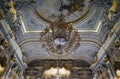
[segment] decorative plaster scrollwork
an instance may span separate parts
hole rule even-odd
[[[60,61],[59,66],[60,68],[64,67],[69,70],[71,69],[73,65],[72,62],[73,61],[68,60],[66,61],[62,60],[58,60],[59,63]],[[57,63],[56,65],[57,61],[53,61],[48,60],[44,61],[43,65],[44,63],[43,67],[46,69],[50,69],[52,67],[56,68],[57,67]]]
[[[8,44],[4,38],[3,38],[1,34],[0,35],[0,43],[1,49],[8,48]]]
[[[116,49],[115,49],[113,57],[114,61],[120,61],[120,50]]]
[[[109,21],[114,23],[118,21],[120,17],[120,11],[115,12],[111,10],[110,11],[111,16],[112,15],[110,19],[111,20]]]
[[[111,29],[113,26],[115,22],[111,22],[108,17],[108,12],[104,12],[103,15],[104,19],[103,23],[103,27],[107,27],[109,31],[110,29],[111,31]]]
[[[102,64],[98,67],[97,72],[97,77],[96,75],[97,79],[107,79],[109,76],[107,71],[107,67],[104,67]]]
[[[120,39],[119,37],[118,42],[117,40],[114,45],[117,49],[118,48],[120,47]]]
[[[29,0],[31,1],[27,0],[23,1],[15,0],[7,0],[9,1],[5,0],[6,1],[2,0],[0,3],[1,5],[0,6],[3,12],[3,14],[0,10],[0,16],[3,17],[2,14],[6,15],[5,16],[5,18],[4,18],[10,26],[13,32],[15,32],[19,30],[21,25],[20,17],[21,15],[20,10],[25,7],[29,7],[33,4],[35,4],[35,1],[33,0]]]

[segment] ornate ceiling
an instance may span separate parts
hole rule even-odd
[[[50,23],[54,22],[61,14],[63,15],[66,22],[72,25],[73,28],[79,32],[80,32],[80,45],[78,49],[74,51],[69,55],[61,57],[60,59],[77,59],[86,61],[86,62],[91,64],[95,62],[97,58],[97,55],[101,47],[104,43],[106,39],[109,29],[108,27],[104,26],[104,23],[108,24],[106,21],[106,17],[108,17],[110,7],[111,9],[113,5],[111,4],[114,2],[115,4],[115,1],[108,1],[101,2],[101,1],[96,2],[96,0],[52,0],[33,0],[30,2],[18,1],[16,0],[15,7],[13,7],[13,5],[11,1],[10,5],[12,8],[10,9],[12,14],[13,13],[16,14],[17,19],[19,19],[18,23],[17,20],[15,24],[15,25],[19,25],[22,27],[19,27],[17,31],[15,33],[15,37],[17,42],[21,48],[22,52],[24,56],[23,59],[28,63],[31,61],[43,59],[57,59],[57,57],[55,56],[51,56],[49,53],[49,51],[45,51],[47,50],[41,46],[42,44],[42,42],[40,42],[40,33],[47,27],[49,27]],[[15,13],[14,8],[16,9],[16,11]]]
[[[106,39],[107,41],[112,34],[113,36],[113,28],[118,27],[119,27],[119,18],[120,12],[116,11],[120,11],[119,4],[120,0],[91,0],[16,0],[14,1],[10,0],[5,6],[7,6],[7,8],[1,5],[2,9],[0,13],[6,13],[2,16],[0,16],[0,18],[8,18],[6,19],[1,21],[1,26],[10,26],[12,32],[10,35],[14,37],[14,38],[21,50],[23,55],[22,60],[27,64],[28,68],[31,68],[41,70],[39,73],[41,73],[41,72],[44,68],[47,69],[51,66],[55,67],[59,66],[61,69],[61,67],[70,68],[73,74],[74,71],[74,74],[78,71],[85,68],[88,68],[88,72],[91,67],[95,67],[95,66],[98,62],[101,57],[100,56],[98,57],[101,51],[101,48],[106,49],[103,48],[106,43]],[[80,36],[80,42],[79,40],[80,45],[78,47],[75,51],[71,51],[71,53],[64,56],[59,57],[55,55],[55,56],[51,55],[50,52],[43,47],[43,42],[40,37],[43,36],[42,34],[47,27],[52,34],[53,32],[49,25],[59,19],[57,18],[61,16],[64,17],[65,23],[66,23],[70,24],[72,28],[72,32],[76,32],[74,31],[80,32],[76,34]],[[119,47],[119,45],[116,41],[116,47]],[[52,36],[48,37],[47,35],[47,39],[52,38]],[[55,37],[53,41],[54,42],[55,42],[57,37]],[[58,60],[61,63],[57,64]],[[5,3],[6,2],[7,3],[6,1],[2,1]],[[74,35],[73,37],[78,37]],[[51,48],[53,47],[55,46],[51,46]],[[116,39],[115,37],[114,42]],[[111,47],[108,48],[111,49]],[[119,39],[119,34],[118,37]],[[67,42],[69,41],[68,39]],[[59,42],[58,40],[57,43]]]
[[[89,0],[80,0],[81,3],[77,3],[80,1],[78,0],[74,1],[72,0],[71,1],[73,1],[72,4],[71,3],[70,0],[66,0],[62,0],[62,7],[60,1],[61,0],[51,0],[53,1],[45,0],[36,0],[36,4],[33,5],[35,6],[31,8],[27,7],[22,9],[21,12],[21,16],[20,18],[22,26],[21,31],[23,33],[18,32],[16,36],[19,44],[24,55],[24,57],[23,59],[27,62],[29,62],[38,59],[57,59],[57,57],[49,55],[45,48],[42,47],[39,39],[40,37],[39,32],[41,32],[47,27],[49,27],[49,24],[54,21],[55,21],[57,17],[55,16],[59,16],[62,9],[62,14],[64,15],[65,19],[65,21],[71,24],[72,24],[73,28],[79,31],[81,40],[80,41],[80,45],[78,49],[71,54],[66,56],[61,57],[61,59],[79,59],[84,60],[87,62],[91,63],[91,64],[96,61],[97,55],[98,52],[103,43],[104,43],[106,35],[108,31],[108,28],[106,27],[102,27],[102,23],[104,19],[104,16],[101,15],[103,15],[106,8],[103,7],[95,4],[95,3]],[[65,8],[67,7],[71,7],[70,5],[76,6],[74,7],[72,11],[71,8]]]

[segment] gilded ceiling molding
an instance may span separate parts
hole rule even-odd
[[[100,46],[102,45],[94,41],[88,40],[81,40],[81,43],[90,43],[97,47],[98,48],[102,47]]]
[[[23,19],[21,19],[21,23],[22,23],[22,29],[23,31],[22,31],[24,35],[25,33],[39,33],[39,32],[42,32],[42,30],[26,30],[26,27],[25,25]],[[101,23],[102,23],[102,21],[99,22],[98,25],[96,25],[97,27],[95,30],[92,30],[92,29],[91,30],[80,30],[78,29],[78,32],[91,32],[91,33],[93,32],[93,33],[97,33],[100,32]],[[73,26],[75,26],[76,29],[76,24],[73,24]],[[46,25],[42,23],[43,25]],[[40,22],[41,23],[41,22]],[[80,23],[79,24],[80,24]],[[45,27],[46,27],[46,26]]]
[[[95,63],[96,62],[98,58],[96,54],[95,59],[93,55],[92,59],[91,60],[91,56],[87,56],[80,54],[75,55],[77,56],[68,56],[59,58],[60,59],[59,60],[65,59],[66,60],[70,59],[73,60],[84,60],[90,63],[91,64]],[[57,57],[55,57],[47,55],[45,58],[45,55],[43,59],[43,55],[39,54],[36,54],[32,55],[28,54],[29,57],[28,58],[24,56],[23,59],[24,62],[29,63],[32,61],[33,61],[37,59],[42,59],[40,60],[46,59],[50,60],[53,59],[54,60],[58,59]],[[86,54],[87,54],[87,53],[86,52]],[[24,55],[25,55],[25,54],[24,53]],[[51,57],[52,57],[53,58],[51,58]]]
[[[83,56],[78,56],[81,58],[79,59],[61,59],[63,58],[58,59],[43,59],[45,58],[41,59],[40,56],[36,55],[35,56],[30,58],[27,60],[26,61],[27,65],[28,64],[31,62],[36,60],[40,60],[46,62],[43,60],[48,60],[49,61],[48,65],[49,64],[51,60],[56,61],[56,60],[60,61],[58,60],[63,61],[61,60],[65,61],[63,60],[68,61],[75,61],[73,62],[77,61],[76,62],[80,60],[81,62],[83,60],[84,61],[90,65],[94,62],[91,62],[88,58]],[[42,63],[41,65],[43,65]],[[76,64],[72,64],[74,65]],[[55,63],[54,62],[54,64],[55,64]],[[78,64],[79,64],[79,63],[78,62]],[[73,66],[73,67],[74,67],[75,66]]]
[[[93,36],[81,36],[82,40],[81,38],[81,43],[83,43],[87,42],[95,44],[95,46],[100,47],[103,43],[100,39]],[[35,43],[40,42],[39,39],[38,35],[37,35],[34,37],[28,35],[28,37],[26,37],[18,42],[19,46],[22,47],[30,42],[37,42]],[[37,37],[37,38],[36,39],[36,37]]]
[[[40,41],[36,39],[37,40],[34,39],[29,41],[28,40],[24,42],[22,40],[22,43],[19,43],[19,46],[22,48],[28,44],[33,43],[40,43]],[[94,41],[90,40],[81,40],[80,44],[81,43],[88,43],[92,44],[96,47],[98,48],[101,47],[101,44],[98,43]]]

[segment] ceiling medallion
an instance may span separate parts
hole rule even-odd
[[[71,54],[71,52],[75,51],[79,46],[80,45],[79,41],[80,43],[80,36],[79,32],[72,27],[72,25],[66,22],[65,21],[62,17],[61,15],[56,21],[51,23],[49,26],[50,27],[48,27],[42,31],[40,35],[41,35],[40,40],[42,42],[43,42],[42,46],[46,48],[50,55],[57,56],[65,56]]]

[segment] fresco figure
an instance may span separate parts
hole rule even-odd
[[[68,11],[68,15],[73,14],[75,13],[73,12],[79,11],[83,11],[83,7],[85,6],[84,1],[80,0],[70,0],[70,4],[68,5],[61,5],[59,9],[59,11],[63,12],[61,11],[66,10]]]

